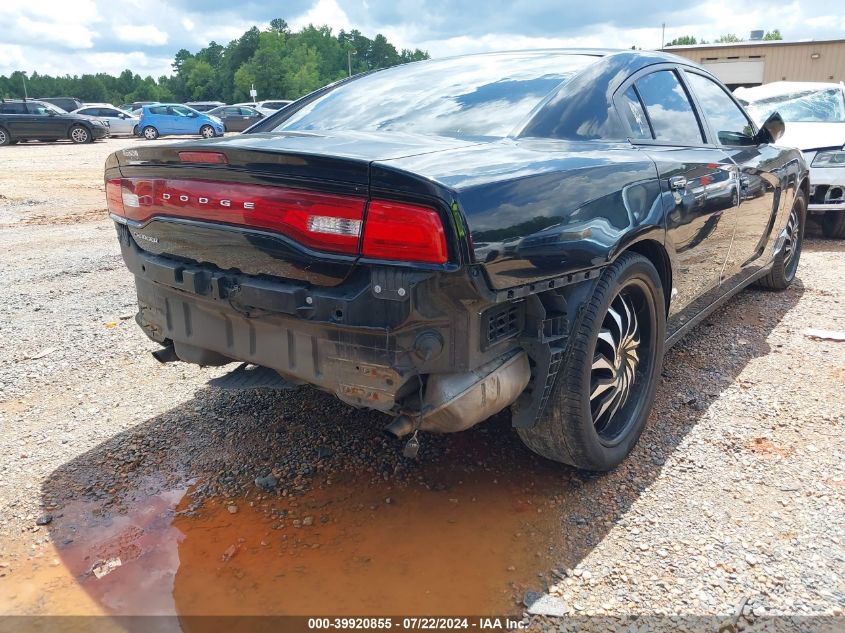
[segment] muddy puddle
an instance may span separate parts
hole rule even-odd
[[[525,590],[544,586],[542,575],[552,567],[550,547],[561,531],[560,515],[550,499],[563,486],[558,468],[550,467],[547,471],[519,474],[484,471],[395,485],[339,476],[329,485],[317,483],[312,490],[297,498],[257,493],[242,499],[211,499],[198,508],[190,507],[190,490],[176,490],[140,499],[125,513],[101,517],[102,507],[81,503],[67,505],[49,528],[54,546],[0,578],[0,613],[147,615],[313,615],[510,614],[520,611],[517,602]]]

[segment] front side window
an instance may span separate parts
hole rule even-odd
[[[29,103],[27,107],[30,114],[33,114],[39,116],[48,116],[52,112],[56,112],[52,108],[48,108],[45,104],[39,104]]]
[[[753,126],[739,107],[719,85],[710,79],[699,74],[688,72],[687,76],[692,90],[696,96],[703,112],[710,124],[720,143],[724,145],[751,145],[755,143]]]
[[[241,112],[241,108],[232,106],[231,107],[224,108],[222,112],[223,116],[240,116]]]
[[[168,108],[165,106],[152,106],[148,108],[148,113],[155,115],[164,115],[168,114]]]
[[[191,116],[193,111],[185,107],[181,106],[174,106],[170,108],[171,112],[170,113],[178,116],[187,117]]]
[[[687,94],[674,70],[661,70],[650,74],[636,81],[636,86],[653,128],[655,139],[681,145],[699,145],[703,143],[703,136],[694,110]]]

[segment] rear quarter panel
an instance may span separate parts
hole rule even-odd
[[[491,286],[497,290],[523,285],[599,267],[612,260],[621,249],[644,238],[664,242],[660,189],[654,162],[628,143],[578,142],[537,139],[508,139],[462,149],[377,162],[371,174],[373,190],[420,189],[420,185],[405,178],[402,172],[413,172],[428,181],[429,195],[451,196],[468,230],[468,260],[482,265]]]

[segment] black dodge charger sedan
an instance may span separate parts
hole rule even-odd
[[[675,56],[648,52],[588,50],[541,50],[474,55],[414,63],[357,76],[318,90],[236,137],[121,150],[108,157],[105,172],[108,204],[127,266],[135,275],[139,305],[137,324],[162,347],[153,353],[159,360],[214,365],[241,363],[223,380],[235,385],[317,386],[355,407],[368,407],[393,417],[386,430],[409,438],[405,453],[414,455],[420,431],[451,432],[465,429],[510,406],[513,425],[529,448],[548,458],[594,471],[611,470],[630,452],[641,433],[653,402],[665,350],[727,298],[751,283],[782,290],[794,279],[801,252],[809,182],[801,152],[775,145],[785,126],[775,113],[759,130],[726,88],[703,69]]]
[[[67,139],[75,143],[87,143],[109,136],[109,129],[103,122],[63,111],[49,103],[33,100],[5,100],[0,103],[0,146],[13,144],[26,140],[58,140]]]

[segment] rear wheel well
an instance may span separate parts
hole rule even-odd
[[[668,313],[671,298],[672,280],[672,275],[671,262],[667,253],[663,245],[654,240],[647,239],[635,243],[626,248],[624,252],[635,252],[647,258],[655,267],[659,275],[663,289],[666,313]]]

